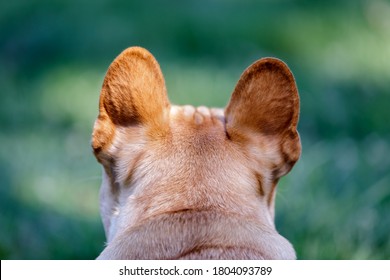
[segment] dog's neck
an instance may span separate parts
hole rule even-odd
[[[139,225],[126,228],[119,232],[100,255],[99,259],[113,258],[118,259],[198,259],[215,258],[238,259],[295,259],[295,253],[290,243],[276,232],[274,228],[261,225],[257,222],[213,211],[186,210],[159,215]],[[238,227],[241,230],[235,231]],[[144,238],[147,233],[148,238]]]

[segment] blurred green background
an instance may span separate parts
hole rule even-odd
[[[380,0],[295,1],[283,0],[253,1],[247,0],[177,1],[39,0],[1,1],[0,11],[0,259],[94,259],[103,248],[105,239],[98,211],[98,193],[101,170],[91,152],[90,137],[94,120],[97,115],[99,92],[105,72],[113,59],[128,46],[140,45],[150,50],[160,63],[166,79],[170,99],[174,103],[224,107],[241,73],[250,64],[263,56],[275,56],[285,61],[294,73],[301,96],[301,113],[299,126],[303,147],[302,157],[290,174],[281,180],[277,197],[276,223],[278,230],[295,246],[299,259],[390,259],[390,253],[390,37],[390,1]]]

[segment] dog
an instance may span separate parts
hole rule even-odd
[[[103,167],[103,176],[100,194],[100,206],[107,244],[97,259],[296,259],[296,254],[292,245],[276,231],[274,223],[274,208],[276,189],[279,178],[288,173],[301,155],[301,145],[297,127],[299,115],[299,97],[294,77],[286,64],[276,58],[263,58],[250,65],[242,74],[225,109],[170,105],[164,79],[158,63],[151,53],[140,47],[132,47],[123,51],[110,65],[103,82],[99,104],[99,113],[94,125],[92,136],[92,149],[97,160]]]

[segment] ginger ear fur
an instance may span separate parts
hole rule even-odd
[[[92,147],[97,158],[100,161],[104,160],[105,153],[100,152],[106,152],[111,145],[117,128],[121,127],[146,128],[146,135],[153,137],[163,136],[168,130],[168,121],[170,107],[170,103],[167,96],[165,81],[159,65],[155,58],[145,49],[138,47],[132,47],[125,50],[112,62],[105,76],[100,95],[99,108],[99,114],[94,126],[92,138]]]
[[[229,103],[225,110],[226,122],[226,130],[229,137],[236,142],[253,144],[271,159],[270,165],[273,166],[273,174],[276,179],[282,176],[288,172],[299,158],[301,150],[300,138],[297,130],[297,126],[299,115],[299,96],[294,77],[287,65],[280,60],[273,58],[265,58],[257,61],[247,68],[241,76],[233,92]],[[274,156],[264,151],[268,148],[266,143],[271,142],[278,147],[274,151]]]

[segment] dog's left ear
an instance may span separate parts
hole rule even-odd
[[[108,157],[107,152],[112,144],[115,133],[120,127],[128,127],[138,131],[142,130],[149,137],[158,137],[165,134],[168,129],[170,104],[167,95],[165,82],[159,65],[153,56],[145,49],[138,47],[132,47],[125,50],[113,61],[108,70],[104,80],[100,96],[99,111],[99,115],[95,123],[92,139],[92,146],[95,154],[100,162],[104,156]]]
[[[245,144],[254,145],[261,155],[259,160],[268,160],[269,165],[272,166],[274,177],[277,178],[287,173],[298,159],[300,155],[301,148],[299,136],[297,130],[297,126],[299,114],[299,98],[297,89],[294,78],[287,65],[278,59],[270,58],[266,58],[257,61],[245,70],[237,84],[230,101],[225,111],[227,133],[231,140]]]

